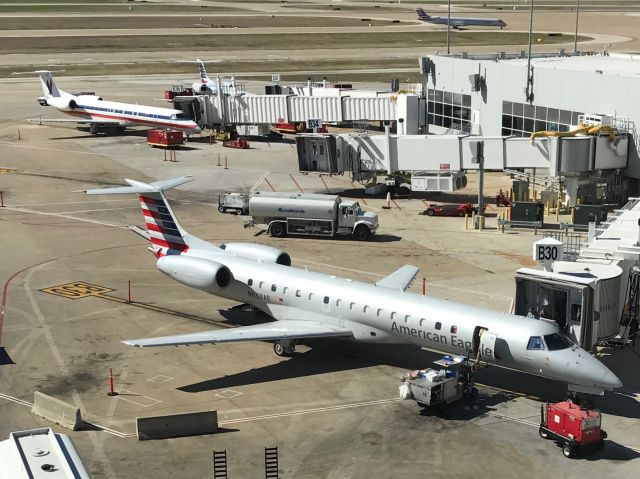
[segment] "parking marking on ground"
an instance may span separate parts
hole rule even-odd
[[[80,281],[68,283],[41,289],[39,291],[59,296],[74,300],[92,296],[99,296],[106,293],[114,291],[114,289],[88,283]]]
[[[160,403],[163,401],[144,395],[125,389],[120,389],[116,397],[130,403],[143,407],[147,407],[155,405]],[[137,399],[132,399],[132,397],[135,398]]]
[[[163,375],[157,375],[155,376],[147,379],[147,381],[157,383],[163,383],[168,382],[174,379],[175,378]]]
[[[228,389],[215,394],[215,396],[220,397],[226,399],[230,399],[234,398],[243,394],[243,393],[234,390]]]

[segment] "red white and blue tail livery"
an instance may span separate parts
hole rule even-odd
[[[483,26],[498,27],[501,29],[507,26],[506,22],[497,18],[482,18],[462,17],[432,16],[428,14],[421,8],[417,8],[416,10],[419,20],[423,22],[435,24],[446,25],[448,24],[455,29],[459,29],[460,27],[473,26]]]

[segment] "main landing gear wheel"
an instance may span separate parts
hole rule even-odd
[[[282,357],[288,357],[292,356],[295,352],[295,345],[289,345],[279,342],[274,344],[273,348],[276,355]]]

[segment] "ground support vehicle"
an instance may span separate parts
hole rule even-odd
[[[248,149],[250,146],[249,141],[243,138],[237,138],[237,139],[225,141],[223,143],[223,147],[227,147],[241,149]]]
[[[352,236],[358,240],[369,240],[376,232],[378,228],[378,214],[362,211],[357,201],[344,201],[339,196],[315,194],[254,192],[249,199],[249,214],[252,218],[249,225],[262,224],[268,226],[268,231],[272,236],[281,237],[288,234],[293,235],[322,236],[328,237],[345,236]]]
[[[441,359],[433,363],[444,368],[439,370],[430,368],[423,370],[412,371],[402,378],[403,383],[400,387],[400,397],[405,400],[414,399],[421,408],[447,405],[466,397],[476,400],[479,392],[474,386],[473,369],[468,359],[461,356],[445,356]]]
[[[607,436],[606,432],[601,429],[601,413],[597,410],[587,409],[569,400],[557,403],[549,403],[541,405],[541,420],[538,434],[544,439],[550,439],[561,445],[564,456],[569,458],[575,455],[580,451],[585,451],[601,450],[604,446],[604,440]]]
[[[147,131],[147,139],[149,146],[155,146],[165,148],[175,148],[184,144],[184,136],[182,131],[178,131],[159,129],[152,129]]]
[[[461,204],[448,204],[442,205],[430,204],[428,208],[422,212],[423,215],[434,216],[452,216],[463,217],[466,215],[471,215],[475,210],[477,214],[477,208],[470,203],[465,203]],[[486,206],[483,207],[483,213],[486,209]]]
[[[219,204],[218,211],[222,213],[232,213],[238,215],[247,215],[249,211],[249,195],[242,193],[227,192],[218,197]]]

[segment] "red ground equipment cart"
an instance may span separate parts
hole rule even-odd
[[[149,146],[156,146],[166,148],[172,148],[180,146],[184,143],[184,136],[182,131],[178,131],[155,129],[147,130],[147,138]]]
[[[580,450],[601,450],[604,446],[604,439],[608,436],[601,428],[601,415],[599,411],[587,409],[568,400],[563,402],[541,405],[541,421],[539,429],[540,436],[545,439],[551,439],[562,445],[564,457],[570,458]]]
[[[223,146],[226,147],[241,149],[246,149],[250,148],[250,144],[249,143],[246,139],[242,138],[238,138],[234,140],[223,141]]]

